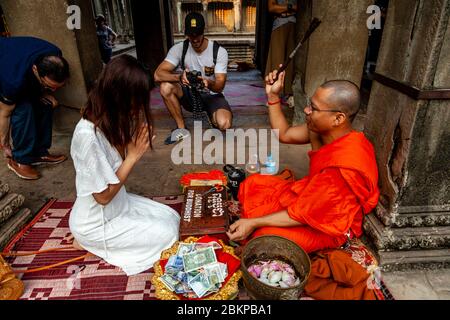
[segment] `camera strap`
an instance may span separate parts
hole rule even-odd
[[[181,61],[180,65],[183,71],[186,69],[185,62],[186,55],[189,48],[189,39],[186,39],[183,44],[183,49]],[[217,41],[213,41],[213,61],[214,67],[217,63],[217,59],[219,50],[221,46]]]

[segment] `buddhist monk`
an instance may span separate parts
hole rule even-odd
[[[278,235],[294,241],[308,253],[328,248],[336,248],[345,244],[348,238],[361,237],[363,216],[375,208],[379,197],[377,165],[373,147],[363,134],[352,129],[352,121],[358,112],[360,105],[360,92],[357,86],[351,82],[342,80],[328,81],[318,88],[304,109],[307,123],[299,126],[290,126],[283,113],[280,102],[280,92],[282,92],[285,74],[281,73],[277,80],[275,71],[266,76],[266,89],[271,125],[273,129],[279,129],[279,142],[289,144],[311,144],[309,175],[298,181],[287,181],[274,176],[253,175],[242,183],[239,190],[239,197],[243,210],[240,220],[231,225],[228,234],[230,240],[244,242],[250,238],[266,235]]]

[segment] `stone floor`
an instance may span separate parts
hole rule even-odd
[[[224,165],[175,165],[170,161],[173,146],[166,146],[162,143],[169,133],[173,123],[165,110],[156,110],[155,123],[157,137],[154,143],[155,147],[153,151],[148,153],[135,168],[128,180],[126,185],[129,192],[146,196],[169,195],[180,194],[181,190],[178,180],[184,174],[188,172],[221,169]],[[46,166],[39,168],[43,178],[37,181],[25,181],[18,178],[4,165],[0,164],[0,180],[9,184],[13,192],[20,193],[26,197],[25,206],[36,212],[49,198],[68,199],[74,200],[76,196],[74,183],[75,175],[72,161],[70,159],[64,163],[54,167]],[[430,271],[415,271],[386,273],[381,276],[396,299],[415,299],[419,300],[432,299],[450,299],[450,269]],[[280,145],[280,168],[292,168],[298,179],[308,173],[308,146]],[[54,138],[52,152],[69,154],[71,137],[74,125],[79,120],[79,112],[68,108],[59,111],[70,115],[65,118],[72,119],[70,125],[57,123],[54,133]],[[267,110],[263,106],[255,112],[254,108],[246,111],[242,109],[235,111],[235,126],[241,128],[268,128]],[[288,118],[292,118],[292,110],[286,108],[285,112]],[[187,125],[191,125],[192,120],[188,119]]]

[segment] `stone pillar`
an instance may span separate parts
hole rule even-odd
[[[183,33],[183,29],[182,14],[182,7],[181,9],[182,4],[181,1],[178,1],[176,4],[176,13],[177,21],[178,31],[179,33]]]
[[[234,0],[234,19],[235,23],[234,31],[237,32],[241,31],[242,29],[242,0]]]
[[[101,60],[92,12],[92,6],[90,0],[36,0],[32,1],[24,0],[2,0],[2,6],[13,36],[32,36],[44,39],[58,46],[63,52],[64,56],[70,64],[71,78],[67,85],[55,94],[61,104],[73,107],[80,108],[86,103],[89,88],[95,80],[102,68]],[[68,17],[67,8],[71,3],[80,6],[82,12],[81,19],[81,30],[72,31],[68,29],[66,24]]]
[[[209,28],[208,19],[208,5],[209,1],[207,0],[203,0],[202,3],[203,8],[203,12],[202,12],[205,22],[205,34],[207,33]],[[183,32],[184,34],[184,29]]]
[[[396,269],[406,266],[427,264],[450,265],[450,147],[450,102],[446,100],[416,100],[378,82],[374,82],[368,108],[366,134],[373,142],[376,150],[380,176],[381,198],[375,214],[368,217],[365,222],[365,229],[378,250],[381,265],[388,269]],[[376,72],[389,78],[412,85],[420,89],[450,88],[450,0],[391,0],[377,66]]]
[[[299,7],[297,31],[299,37],[303,36],[313,16],[323,21],[303,49],[297,55],[295,61],[295,70],[294,91],[296,107],[294,120],[297,124],[304,122],[303,110],[306,103],[306,98],[312,96],[317,87],[327,80],[338,79],[350,80],[360,85],[362,77],[366,50],[368,43],[368,31],[366,23],[368,17],[366,13],[368,6],[372,4],[374,0],[331,1],[325,0],[299,0]]]
[[[124,37],[123,41],[126,43],[129,43],[129,38],[131,31],[130,33],[131,28],[129,8],[129,4],[128,1],[123,1],[123,10],[124,15],[123,20],[124,26],[123,24],[124,30]]]

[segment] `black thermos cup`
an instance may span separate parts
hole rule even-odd
[[[238,195],[240,183],[244,181],[246,177],[245,171],[239,168],[236,168],[230,165],[226,165],[224,168],[224,172],[227,174],[228,182],[228,186],[231,192],[234,199],[238,201]]]

